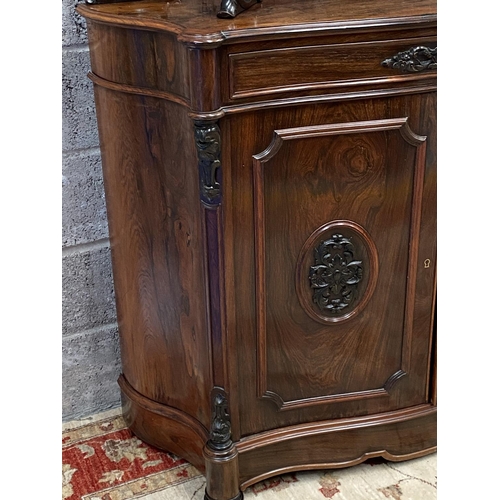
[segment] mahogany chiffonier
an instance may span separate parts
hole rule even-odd
[[[436,85],[437,71],[436,8],[434,0],[408,2],[383,0],[261,0],[201,0],[112,2],[98,0],[77,9],[87,20],[109,222],[123,370],[120,380],[125,418],[135,434],[148,443],[185,458],[207,475],[206,500],[237,500],[250,484],[287,471],[351,466],[377,455],[398,462],[436,451],[435,334],[434,330],[436,242]]]

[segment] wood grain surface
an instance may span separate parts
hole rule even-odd
[[[413,46],[425,45],[436,46],[435,38],[412,38],[329,44],[320,44],[305,46],[251,51],[247,50],[229,54],[229,93],[231,99],[268,95],[299,90],[328,89],[338,87],[351,87],[381,83],[388,80],[398,81],[411,80],[416,81],[428,78],[426,73],[417,73],[402,76],[391,68],[385,68],[380,64],[388,54],[394,54]]]
[[[212,45],[227,40],[236,41],[259,37],[263,38],[296,35],[309,35],[331,30],[366,29],[388,29],[409,25],[424,25],[436,22],[436,2],[432,0],[423,0],[416,2],[389,2],[385,0],[360,0],[347,4],[341,0],[319,0],[311,1],[267,0],[253,7],[231,20],[217,18],[216,13],[220,5],[220,0],[184,0],[180,2],[167,2],[163,0],[130,2],[95,6],[80,5],[77,10],[86,18],[108,23],[145,29],[163,30],[175,33],[180,40],[197,45]]]
[[[231,199],[225,198],[226,218],[234,216],[234,221],[225,225],[226,260],[233,263],[234,302],[227,305],[234,310],[234,323],[227,326],[238,334],[238,394],[242,404],[240,416],[242,436],[284,425],[328,418],[332,414],[343,417],[386,411],[427,402],[429,349],[432,322],[433,270],[424,269],[423,260],[415,255],[435,252],[435,238],[428,229],[423,239],[422,227],[413,211],[432,204],[433,191],[428,178],[435,170],[434,143],[426,148],[432,156],[424,155],[397,130],[384,130],[288,140],[262,170],[262,179],[257,181],[257,192],[252,189],[255,173],[251,158],[268,147],[276,130],[322,127],[362,121],[407,119],[408,127],[422,139],[429,131],[426,125],[430,117],[422,114],[423,103],[432,103],[432,95],[413,96],[276,110],[228,117],[231,134],[246,139],[227,153],[231,155],[224,163],[231,163]],[[357,319],[329,327],[311,319],[300,305],[295,289],[295,270],[302,245],[315,229],[332,220],[353,220],[366,228],[376,244],[380,265],[377,286],[369,303]],[[283,401],[312,400],[309,408],[290,409],[277,415],[275,402],[262,400],[258,377],[253,371],[265,371],[270,391],[279,395]],[[388,395],[324,404],[329,395],[354,393],[382,388],[401,370],[408,374],[395,382]],[[408,282],[409,269],[414,269],[415,276]],[[246,134],[247,129],[257,131],[252,137]]]
[[[354,466],[372,457],[382,457],[390,461],[399,461],[413,459],[436,451],[436,409],[428,405],[422,405],[408,409],[361,418],[319,422],[281,429],[243,439],[238,445],[240,468],[240,478],[242,489],[272,476],[299,470],[332,469]]]
[[[212,388],[209,359],[209,340],[207,331],[204,262],[204,244],[200,214],[198,175],[192,124],[184,108],[164,100],[116,92],[95,86],[96,107],[102,111],[99,124],[113,265],[123,372],[129,384],[138,392],[151,399],[187,412],[208,428],[210,424],[210,403],[207,396]]]
[[[156,446],[177,453],[207,472],[207,500],[242,500],[240,489],[280,472],[353,465],[376,455],[398,461],[430,453],[436,448],[436,341],[435,320],[436,274],[436,66],[412,74],[381,63],[402,51],[436,46],[436,6],[433,0],[413,2],[318,0],[314,2],[266,0],[229,20],[216,18],[220,0],[169,2],[161,0],[77,6],[87,19],[109,225],[123,369],[120,381],[126,418],[135,434]],[[335,280],[318,286],[318,269],[330,269]],[[213,394],[224,394],[222,405]]]

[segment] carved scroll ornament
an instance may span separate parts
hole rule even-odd
[[[392,57],[381,62],[382,66],[392,68],[398,69],[406,73],[413,73],[428,70],[437,69],[437,47],[432,49],[424,46],[417,46],[406,51],[400,52]]]
[[[342,314],[344,309],[351,305],[357,297],[358,286],[363,276],[363,270],[362,261],[354,259],[355,251],[350,239],[340,234],[334,234],[330,239],[323,241],[314,250],[314,265],[310,267],[309,276],[310,284],[313,291],[313,301],[323,314],[331,316]]]

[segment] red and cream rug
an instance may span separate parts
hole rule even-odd
[[[203,500],[205,485],[204,477],[198,470],[184,460],[171,454],[159,451],[136,438],[126,427],[119,410],[113,410],[84,420],[70,422],[63,425],[62,447],[62,500],[120,500],[140,498],[144,500]],[[436,472],[436,453],[429,456],[405,462],[393,463],[379,459],[345,469],[299,472],[275,477],[254,485],[245,491],[245,500],[321,500],[333,498],[339,500],[435,500],[437,495]]]

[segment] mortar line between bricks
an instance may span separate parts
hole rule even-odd
[[[110,246],[109,238],[103,238],[89,243],[85,243],[63,247],[62,250],[62,255],[63,257],[76,255],[82,253],[100,249],[105,248]]]
[[[75,149],[65,150],[62,151],[63,158],[69,158],[73,156],[78,156],[86,153],[91,154],[96,153],[100,153],[100,147],[98,146],[94,146],[92,147],[88,147]]]
[[[63,44],[62,48],[63,52],[67,51],[68,52],[89,51],[89,45],[85,43],[81,43],[83,44],[75,44],[64,46]]]
[[[63,340],[75,338],[77,337],[91,335],[99,332],[100,331],[119,327],[116,321],[112,323],[99,325],[99,326],[69,334],[63,334]]]

